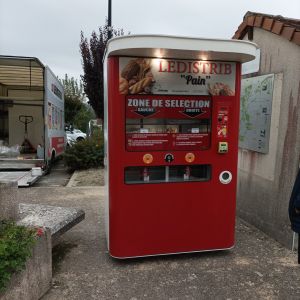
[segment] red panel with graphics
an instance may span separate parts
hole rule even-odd
[[[186,252],[202,251],[231,248],[234,244],[235,210],[239,115],[240,64],[232,62],[197,62],[185,60],[166,60],[139,58],[109,57],[108,62],[108,126],[109,206],[109,251],[112,256],[120,258]],[[225,183],[221,176],[228,171],[233,179]]]
[[[52,136],[51,141],[52,148],[54,148],[56,152],[56,155],[61,154],[64,150],[64,137],[53,137]]]
[[[203,150],[208,149],[210,142],[211,100],[204,96],[200,97],[194,96],[169,96],[137,95],[135,96],[126,96],[126,150],[131,151],[188,150]]]

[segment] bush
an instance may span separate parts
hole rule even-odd
[[[31,251],[34,244],[36,240],[36,231],[22,226],[18,226],[14,223],[10,221],[1,221],[0,224],[0,291],[4,290],[12,275],[14,273],[24,269],[27,258],[31,256]]]
[[[68,169],[72,171],[82,169],[94,168],[103,166],[103,157],[104,153],[103,144],[103,139],[102,135],[100,136],[94,136],[88,139],[76,142],[70,147],[66,150],[63,157],[65,162]]]

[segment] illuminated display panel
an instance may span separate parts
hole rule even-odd
[[[142,95],[126,96],[126,147],[127,151],[152,151],[175,150],[207,150],[210,146],[211,116],[211,103],[210,99],[197,96],[164,96]]]

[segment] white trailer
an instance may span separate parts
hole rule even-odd
[[[11,180],[19,180],[19,186],[27,186],[34,182],[38,177],[40,173],[38,167],[44,172],[50,169],[51,164],[53,160],[64,152],[66,141],[66,137],[64,127],[64,92],[62,84],[48,67],[43,65],[37,58],[31,57],[0,56],[0,179]]]

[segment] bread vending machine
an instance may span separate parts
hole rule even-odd
[[[105,107],[104,127],[105,149],[105,166],[106,230],[109,252],[112,257],[121,258],[227,249],[234,247],[236,186],[237,182],[237,168],[241,63],[255,59],[256,45],[245,41],[206,39],[166,36],[144,35],[116,37],[107,43],[104,65]]]

